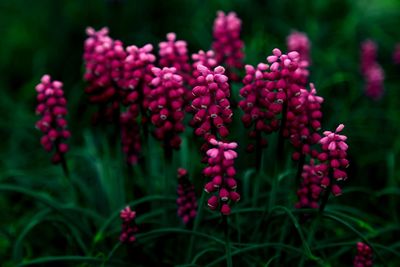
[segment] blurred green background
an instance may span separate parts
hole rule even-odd
[[[263,63],[274,47],[286,50],[286,36],[293,30],[306,32],[312,44],[311,53],[312,57],[311,80],[324,98],[324,128],[332,130],[340,123],[346,124],[345,133],[349,138],[351,167],[347,186],[362,186],[372,191],[400,185],[400,67],[393,64],[392,55],[395,44],[400,41],[400,0],[344,0],[340,1],[312,0],[290,0],[256,1],[243,0],[221,1],[170,0],[166,1],[92,0],[50,0],[44,1],[0,0],[0,138],[0,183],[10,183],[45,190],[55,182],[53,176],[62,174],[58,168],[49,164],[49,156],[39,145],[40,132],[34,129],[36,97],[34,88],[43,74],[48,73],[55,79],[63,81],[70,111],[69,118],[72,137],[70,144],[75,147],[75,155],[83,152],[85,129],[89,128],[90,112],[83,112],[86,99],[84,93],[82,54],[86,27],[91,26],[98,29],[104,26],[109,27],[111,37],[122,40],[125,45],[152,43],[157,48],[157,43],[165,39],[166,33],[175,31],[179,39],[187,40],[190,53],[209,49],[212,41],[212,26],[217,10],[235,11],[242,20],[242,35],[245,45],[245,62],[251,64]],[[378,43],[378,59],[385,71],[385,95],[380,101],[373,101],[364,96],[363,90],[364,82],[359,70],[360,42],[368,38],[372,39]],[[25,223],[24,219],[18,220],[30,205],[16,197],[0,197],[0,212],[2,219],[0,226],[5,227],[1,234],[8,235]],[[363,201],[370,197],[364,193],[356,192],[348,195],[344,194],[339,201],[353,204],[381,217],[389,216],[398,222],[397,216],[382,208],[390,199],[382,198],[369,207],[363,206]],[[6,240],[0,247],[8,248]]]

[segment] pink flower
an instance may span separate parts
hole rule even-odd
[[[353,261],[354,267],[372,267],[373,265],[373,261],[372,257],[373,257],[372,253],[372,249],[366,244],[361,242],[358,242],[357,245],[357,253]]]
[[[189,59],[186,41],[180,40],[176,40],[176,34],[172,32],[167,34],[167,41],[161,42],[159,44],[159,57],[160,55],[159,63],[160,67],[167,67],[169,68],[174,67],[179,75],[183,77],[185,83],[189,84],[191,79],[190,75],[191,71],[191,67],[189,63]]]
[[[156,128],[154,132],[155,137],[160,140],[164,140],[169,146],[176,149],[180,147],[181,140],[178,134],[184,131],[184,123],[183,125],[184,111],[183,109],[184,105],[183,94],[184,96],[183,80],[181,76],[176,73],[178,71],[174,68],[164,68],[162,69],[154,67],[152,70],[154,77],[150,84],[152,88],[149,94],[149,109],[151,113],[151,121]]]
[[[85,30],[88,36],[84,44],[84,53],[83,57],[85,62],[85,67],[86,71],[84,78],[89,84],[84,91],[89,95],[89,99],[91,102],[100,104],[107,107],[100,110],[101,114],[98,114],[98,116],[108,121],[112,121],[119,108],[118,89],[114,83],[117,82],[121,79],[121,71],[126,54],[121,41],[114,40],[108,36],[108,28],[103,28],[96,32],[93,28],[89,27]]]
[[[376,43],[371,40],[365,40],[361,45],[361,72],[364,77],[365,81],[365,86],[364,91],[367,96],[374,100],[379,100],[383,96],[384,90],[383,84],[385,76],[382,68],[377,61],[377,47]]]
[[[44,149],[49,152],[55,149],[55,153],[52,158],[53,163],[59,163],[63,160],[64,154],[68,151],[69,147],[65,142],[66,139],[70,138],[71,134],[67,129],[67,121],[65,118],[67,114],[67,108],[66,106],[67,102],[64,96],[63,87],[62,89],[63,84],[59,81],[51,81],[51,76],[46,74],[41,78],[41,82],[35,88],[38,94],[37,97],[38,104],[36,108],[36,114],[41,116],[40,120],[36,122],[35,126],[43,133],[43,135],[40,141]]]
[[[120,217],[122,221],[122,231],[120,237],[120,241],[123,243],[131,243],[135,241],[136,239],[135,235],[138,231],[138,228],[135,222],[136,214],[136,212],[131,210],[129,206],[128,205],[125,209],[121,210],[120,215]]]
[[[214,193],[208,200],[208,205],[211,210],[219,209],[223,215],[229,215],[231,211],[231,204],[240,200],[240,195],[236,192],[237,184],[234,177],[236,173],[234,166],[234,160],[239,155],[233,150],[237,148],[237,143],[233,142],[229,143],[228,142],[218,141],[213,138],[209,138],[209,145],[215,146],[207,151],[208,159],[208,166],[203,170],[203,174],[212,180],[206,184],[204,188],[207,193]]]
[[[230,12],[226,14],[222,11],[217,11],[217,17],[214,22],[213,31],[214,43],[213,41],[212,47],[215,52],[217,64],[226,66],[229,79],[234,81],[238,80],[238,75],[232,71],[235,69],[242,68],[243,64],[242,62],[244,57],[243,48],[244,45],[242,40],[240,39],[241,21],[234,12]]]
[[[177,191],[178,197],[176,202],[178,207],[178,212],[177,210],[178,215],[182,220],[185,225],[193,221],[196,216],[197,212],[197,201],[195,193],[193,184],[189,181],[187,170],[182,168],[178,168],[178,186]]]
[[[204,138],[207,139],[218,134],[222,137],[226,137],[229,133],[227,126],[232,120],[232,111],[230,108],[229,98],[230,94],[229,89],[228,78],[224,74],[225,70],[223,67],[219,66],[211,70],[202,65],[198,65],[196,69],[200,72],[200,76],[196,80],[197,86],[193,88],[192,93],[194,97],[191,107],[194,116],[190,123],[191,125],[195,127],[195,134]]]
[[[140,154],[141,148],[141,135],[140,137],[141,129],[140,125],[137,120],[139,112],[139,109],[137,105],[131,105],[125,112],[121,113],[120,120],[122,149],[126,156],[126,162],[129,164],[136,164],[138,160]]]
[[[297,51],[300,55],[300,61],[305,61],[308,63],[306,64],[311,64],[310,53],[310,49],[311,45],[310,41],[305,33],[300,32],[296,31],[292,31],[292,32],[287,38],[287,43],[288,51]]]

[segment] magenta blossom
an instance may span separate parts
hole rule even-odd
[[[63,84],[59,81],[51,81],[50,75],[45,75],[41,78],[41,82],[36,87],[38,104],[36,108],[36,114],[40,115],[41,119],[36,122],[36,128],[40,130],[43,134],[43,135],[40,141],[44,149],[49,152],[55,150],[52,160],[53,163],[60,163],[64,158],[64,154],[68,151],[69,147],[65,142],[71,135],[67,128],[67,121],[65,118],[67,114],[67,108],[66,106],[67,102],[64,96],[63,87],[62,89]]]
[[[242,40],[240,38],[241,24],[241,20],[237,16],[235,12],[230,12],[226,14],[222,11],[217,11],[217,17],[214,22],[213,31],[214,43],[213,41],[212,47],[215,52],[216,56],[217,64],[226,66],[227,70],[227,74],[230,80],[237,81],[239,78],[233,70],[242,68],[244,55],[243,50],[244,45]]]
[[[376,43],[371,40],[365,40],[361,45],[361,72],[364,77],[365,81],[365,86],[364,91],[367,96],[374,100],[379,100],[383,96],[384,90],[383,84],[385,76],[384,71],[380,65],[377,61],[377,47]]]
[[[354,259],[353,264],[354,267],[372,267],[373,265],[373,261],[372,256],[373,258],[372,250],[368,245],[362,242],[358,242],[357,245],[357,253]]]
[[[234,177],[236,173],[234,166],[234,160],[237,156],[235,150],[237,147],[237,143],[233,142],[230,143],[218,141],[212,137],[208,142],[214,147],[207,151],[208,161],[208,166],[203,170],[204,176],[210,177],[211,181],[205,185],[205,192],[210,193],[217,192],[209,198],[207,202],[210,209],[214,210],[218,209],[223,215],[229,215],[231,211],[231,204],[240,200],[240,195],[236,192],[237,184]]]
[[[138,231],[138,228],[135,221],[136,217],[136,212],[131,210],[129,206],[128,205],[125,209],[121,210],[120,215],[120,217],[122,221],[122,231],[120,237],[120,241],[123,243],[131,243],[135,241],[136,239],[135,235]]]

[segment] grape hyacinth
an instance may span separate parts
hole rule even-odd
[[[318,132],[321,128],[321,122],[322,116],[321,105],[324,100],[322,97],[318,96],[315,86],[311,82],[310,87],[310,91],[303,89],[300,90],[300,101],[301,105],[300,112],[294,120],[287,120],[289,130],[290,128],[289,137],[292,144],[296,149],[292,156],[293,160],[298,160],[304,155],[310,154],[312,145],[317,144],[321,137]]]
[[[372,253],[372,249],[366,244],[362,242],[358,242],[357,245],[357,253],[354,259],[353,264],[354,267],[372,267],[373,265]]]
[[[143,131],[145,136],[147,133],[147,128],[148,116],[147,111],[149,103],[148,96],[151,90],[149,83],[150,83],[153,78],[153,74],[151,70],[154,66],[153,63],[156,59],[152,52],[153,47],[150,43],[140,48],[133,45],[126,48],[127,56],[124,62],[124,66],[120,75],[121,79],[117,83],[122,90],[120,91],[121,95],[122,104],[128,107],[126,111],[121,114],[120,118],[122,145],[127,158],[127,164],[136,164],[141,150],[141,132]]]
[[[180,40],[176,40],[176,34],[172,32],[167,34],[167,41],[161,42],[159,44],[159,57],[160,55],[159,63],[160,67],[174,67],[178,74],[182,76],[186,84],[190,84],[191,80],[190,74],[191,72],[191,67],[189,63],[189,59],[186,41]]]
[[[315,164],[314,159],[311,159],[310,164],[303,166],[303,171],[301,175],[301,181],[300,186],[297,192],[297,195],[299,200],[294,207],[298,208],[311,208],[315,209],[319,208],[320,196],[323,190],[321,186],[321,182],[323,178],[327,173],[328,165],[324,164]]]
[[[269,67],[267,64],[259,63],[256,68],[250,65],[245,65],[246,74],[243,80],[244,87],[240,89],[239,93],[244,99],[239,102],[239,107],[245,112],[241,119],[245,127],[248,128],[253,127],[249,133],[249,137],[256,140],[256,145],[250,143],[247,147],[247,151],[252,152],[256,148],[265,147],[267,144],[267,138],[262,137],[262,133],[268,134],[278,129],[279,123],[277,116],[282,110],[281,100],[284,96],[284,92],[275,93],[269,91],[266,87],[266,81],[264,78],[264,73]]]
[[[300,55],[300,61],[305,61],[309,63],[307,64],[311,64],[310,53],[311,44],[307,35],[304,33],[296,31],[293,31],[286,39],[287,43],[287,47],[289,52],[293,51],[297,51]]]
[[[232,120],[232,111],[230,108],[230,104],[228,99],[230,95],[228,80],[228,77],[224,75],[225,70],[223,67],[219,66],[211,70],[202,65],[198,65],[196,69],[200,72],[200,76],[196,79],[198,85],[192,89],[192,93],[194,97],[191,107],[193,108],[194,116],[190,124],[195,127],[195,134],[202,137],[207,141],[211,136],[215,137],[217,133],[223,138],[228,136],[229,132],[228,128],[226,127]]]
[[[100,104],[102,108],[97,116],[102,117],[108,121],[113,121],[116,113],[118,114],[117,110],[119,110],[118,89],[115,83],[120,79],[121,68],[123,68],[123,63],[126,56],[122,42],[118,40],[114,40],[108,36],[108,28],[103,28],[96,32],[93,28],[89,27],[85,30],[88,36],[84,44],[84,53],[83,57],[85,62],[85,67],[86,71],[84,77],[88,84],[85,91],[89,95],[89,99],[91,102]]]
[[[187,225],[193,221],[196,216],[197,212],[197,201],[195,193],[193,184],[191,183],[189,179],[187,170],[179,167],[178,172],[178,182],[177,193],[178,197],[176,202],[178,207],[177,215],[181,218],[183,223]]]
[[[133,243],[136,239],[135,235],[138,231],[138,228],[135,221],[136,216],[136,212],[131,210],[129,206],[128,205],[125,209],[121,210],[120,215],[120,217],[122,221],[122,231],[120,235],[120,242],[125,243]]]
[[[71,135],[67,128],[67,121],[65,117],[67,114],[67,108],[66,106],[67,102],[64,95],[62,82],[56,80],[52,81],[50,75],[46,75],[42,76],[41,81],[35,88],[38,94],[37,97],[38,104],[36,108],[36,114],[41,116],[40,120],[36,122],[35,126],[43,133],[40,142],[44,149],[48,152],[55,151],[51,161],[55,164],[60,163],[65,164],[64,154],[68,151],[69,147],[65,142]]]
[[[327,131],[322,132],[325,136],[320,139],[319,144],[320,142],[322,148],[322,152],[317,156],[320,162],[326,163],[329,167],[329,175],[324,177],[321,181],[321,186],[324,188],[330,188],[334,196],[340,195],[342,190],[338,184],[338,182],[346,180],[347,178],[346,168],[348,167],[349,163],[347,157],[347,153],[348,145],[346,144],[347,136],[339,134],[343,129],[345,125],[341,124],[336,128],[335,132]]]
[[[231,204],[240,200],[240,195],[236,191],[237,183],[234,177],[236,173],[234,166],[234,160],[237,156],[237,153],[233,150],[237,148],[237,143],[233,142],[230,143],[218,141],[212,137],[209,142],[213,147],[207,151],[208,161],[208,166],[203,171],[204,176],[212,178],[205,186],[205,192],[210,193],[216,192],[207,200],[208,207],[212,210],[219,210],[222,215],[229,215],[231,211]]]
[[[365,94],[369,97],[374,100],[379,100],[383,96],[384,90],[383,84],[385,76],[384,71],[380,65],[377,61],[376,56],[377,58],[377,47],[376,43],[371,40],[367,40],[362,43],[361,48],[361,71],[363,76],[365,80]]]
[[[149,109],[151,113],[151,121],[156,127],[154,134],[157,139],[164,141],[165,149],[168,150],[169,148],[178,149],[181,143],[181,139],[178,134],[184,131],[184,126],[183,122],[184,114],[183,109],[184,105],[183,94],[184,96],[183,80],[181,76],[177,74],[176,68],[164,68],[162,69],[154,67],[152,71],[155,76],[151,82],[152,89],[149,94]]]
[[[214,41],[212,47],[215,52],[217,63],[219,65],[224,65],[227,69],[227,75],[231,81],[236,81],[240,80],[238,76],[233,70],[242,68],[244,55],[243,50],[244,45],[242,40],[240,38],[241,24],[241,20],[237,16],[235,12],[230,12],[226,14],[222,11],[218,11],[217,16],[214,22],[213,29],[213,33]]]

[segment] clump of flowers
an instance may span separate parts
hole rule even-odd
[[[243,80],[244,87],[240,89],[240,96],[245,98],[239,102],[239,107],[245,112],[241,119],[246,128],[254,127],[249,133],[249,137],[256,140],[256,145],[252,144],[248,145],[247,149],[249,152],[253,151],[257,147],[265,147],[267,144],[267,139],[262,136],[262,133],[268,134],[277,129],[279,124],[278,118],[276,116],[282,109],[282,105],[275,99],[278,97],[276,93],[268,91],[266,87],[266,81],[264,78],[264,73],[269,67],[267,64],[259,63],[256,68],[250,65],[245,65],[246,74]]]
[[[385,76],[382,68],[377,61],[377,47],[376,43],[371,40],[367,40],[362,43],[361,48],[361,72],[364,77],[365,81],[365,94],[369,97],[374,100],[379,100],[383,96],[384,90],[383,84]]]
[[[120,241],[123,243],[131,243],[135,241],[136,239],[135,235],[138,231],[138,228],[135,221],[136,216],[136,212],[131,210],[129,206],[128,205],[125,209],[121,210],[120,215],[120,217],[122,221],[122,231],[120,237]]]
[[[310,63],[311,65],[310,52],[311,44],[309,39],[307,35],[303,32],[293,31],[286,39],[288,51],[290,52],[293,51],[297,51],[300,55],[300,61],[307,61],[309,65]]]
[[[149,84],[153,78],[153,74],[151,70],[154,66],[155,57],[152,53],[153,46],[150,43],[140,48],[133,45],[126,48],[127,56],[124,61],[124,66],[122,70],[121,79],[117,81],[119,86],[122,90],[120,92],[122,100],[122,104],[128,106],[127,110],[121,114],[120,118],[121,132],[121,138],[123,149],[127,157],[127,162],[130,164],[136,164],[141,148],[141,138],[142,126],[146,126],[148,119],[147,111],[149,103],[148,95],[151,89]]]
[[[160,55],[159,63],[160,67],[169,67],[167,68],[173,67],[176,69],[178,74],[184,78],[185,83],[189,84],[191,80],[190,74],[191,70],[191,67],[189,63],[189,59],[186,41],[180,40],[176,40],[176,34],[172,32],[167,34],[167,41],[161,42],[159,44],[159,57]]]
[[[346,170],[349,164],[347,157],[347,152],[348,146],[346,143],[347,137],[343,135],[339,134],[343,129],[345,125],[341,124],[337,127],[335,132],[327,131],[323,132],[324,136],[319,141],[322,151],[312,150],[310,164],[303,167],[301,175],[300,187],[297,193],[299,200],[296,204],[296,208],[323,208],[327,200],[330,193],[338,197],[342,192],[340,183],[348,178]],[[325,194],[325,203],[320,203],[323,191]]]
[[[242,68],[244,55],[243,50],[244,45],[242,40],[240,38],[241,24],[241,20],[237,17],[235,12],[230,12],[226,14],[222,11],[218,11],[217,16],[214,22],[213,31],[214,43],[213,41],[212,47],[215,52],[217,64],[226,66],[227,70],[227,74],[230,80],[235,81],[239,80],[238,74],[234,73],[234,69]]]
[[[109,121],[113,121],[119,109],[119,94],[116,82],[120,80],[120,74],[126,54],[121,41],[115,40],[108,36],[108,28],[103,28],[96,32],[93,28],[89,27],[85,30],[88,36],[84,44],[84,53],[83,57],[85,62],[85,67],[86,71],[84,77],[88,84],[85,91],[89,96],[89,100],[94,103],[100,104],[101,108],[97,117]]]
[[[164,68],[162,69],[154,67],[152,71],[155,76],[151,82],[152,89],[149,94],[149,109],[151,113],[151,121],[156,127],[154,134],[157,139],[164,141],[165,149],[169,147],[176,149],[180,147],[181,139],[178,134],[184,131],[184,126],[183,122],[184,114],[183,110],[184,104],[183,94],[184,96],[183,80],[181,76],[177,74],[176,68]]]
[[[234,159],[237,158],[237,153],[233,150],[237,148],[237,143],[233,142],[230,143],[218,141],[212,137],[208,142],[214,147],[207,151],[208,161],[208,166],[202,171],[206,177],[210,177],[211,181],[205,185],[205,191],[208,193],[215,193],[208,199],[207,204],[211,210],[219,210],[224,215],[229,215],[231,211],[231,204],[240,200],[240,195],[236,192],[237,184],[235,178],[236,171],[234,167]]]
[[[353,264],[354,267],[372,267],[373,265],[372,253],[372,249],[366,244],[362,242],[358,242],[357,245],[357,253],[354,259]]]
[[[342,190],[338,183],[347,179],[347,174],[346,169],[349,164],[347,157],[347,153],[348,145],[346,144],[347,136],[339,134],[344,128],[344,124],[340,124],[336,129],[335,132],[327,131],[323,132],[324,136],[320,139],[319,143],[321,144],[322,152],[318,155],[318,159],[322,162],[326,163],[329,168],[329,174],[321,180],[321,186],[324,188],[331,188],[331,192],[336,196],[340,195]]]
[[[41,81],[36,87],[38,104],[36,108],[36,114],[41,116],[40,120],[36,122],[36,128],[40,130],[43,134],[40,140],[40,142],[44,149],[49,152],[55,150],[52,159],[52,163],[61,163],[64,159],[64,154],[68,151],[69,147],[65,142],[71,135],[67,128],[67,121],[65,118],[67,114],[67,106],[66,108],[67,101],[64,96],[63,87],[62,82],[56,80],[52,81],[50,75],[46,75],[42,76]]]
[[[190,124],[195,127],[195,134],[199,136],[204,137],[207,141],[212,136],[218,134],[222,137],[228,136],[229,132],[228,128],[226,127],[232,120],[232,111],[230,108],[229,98],[230,94],[228,81],[228,77],[224,75],[225,69],[220,66],[217,67],[212,70],[202,65],[198,65],[196,69],[200,72],[200,76],[196,80],[198,85],[192,89],[192,93],[194,97],[191,107],[192,107],[195,114]]]
[[[182,219],[183,223],[186,225],[193,221],[196,216],[197,212],[197,201],[195,193],[193,184],[190,182],[187,170],[179,167],[178,172],[178,184],[177,191],[178,197],[176,202],[178,207],[178,211],[177,212],[178,216]]]

